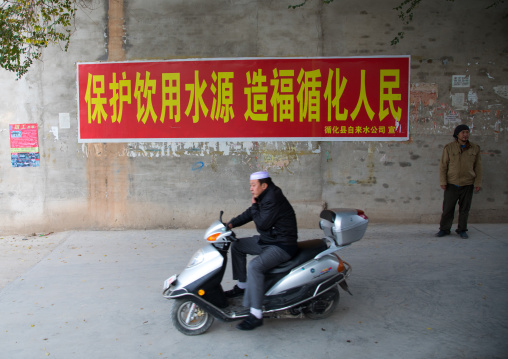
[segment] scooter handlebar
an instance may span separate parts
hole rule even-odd
[[[231,242],[237,242],[238,240],[235,233],[231,230],[230,230],[229,226],[230,222],[226,223],[224,223],[222,218],[223,218],[224,211],[221,210],[220,213],[220,217],[219,219],[222,224],[223,222],[223,224],[230,233],[225,236],[225,238]]]
[[[230,234],[227,235],[226,238],[228,241],[233,242],[237,242],[238,240],[238,238],[237,238],[235,233],[234,232],[230,230]]]

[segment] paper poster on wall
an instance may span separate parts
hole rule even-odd
[[[470,87],[470,76],[464,75],[452,75],[452,87],[455,87],[466,88]]]
[[[334,141],[403,141],[409,139],[410,56],[405,56],[372,57],[257,58],[191,59],[187,60],[90,63],[78,63],[77,68],[78,112],[78,139],[79,143],[113,142],[243,140],[254,141],[290,140],[297,141],[315,140]]]
[[[40,162],[39,153],[37,124],[13,124],[9,125],[11,153],[11,161],[12,167],[39,167]]]

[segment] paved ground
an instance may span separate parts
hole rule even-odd
[[[169,316],[170,302],[161,296],[163,279],[183,269],[193,252],[202,245],[202,231],[184,230],[91,232],[70,232],[30,236],[0,236],[0,358],[12,359],[39,358],[251,358],[468,358],[508,358],[508,224],[472,224],[470,228],[470,240],[462,240],[456,235],[435,239],[436,225],[370,225],[364,239],[341,252],[341,256],[354,267],[349,283],[354,296],[341,292],[341,301],[333,316],[324,320],[293,319],[265,320],[265,325],[250,333],[235,330],[236,323],[215,322],[209,331],[202,336],[186,337],[173,328]],[[321,237],[320,230],[301,231],[303,239]],[[225,288],[233,286],[228,269]],[[240,235],[252,232],[236,231]]]

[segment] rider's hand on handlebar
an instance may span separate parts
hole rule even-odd
[[[239,239],[237,239],[235,233],[231,231],[232,234],[229,237],[228,235],[228,240],[232,241],[230,242],[235,242]],[[226,224],[226,228],[229,230],[232,230],[233,226],[232,222],[231,221]]]

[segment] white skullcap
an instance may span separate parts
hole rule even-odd
[[[250,180],[256,180],[268,178],[270,177],[268,172],[264,171],[259,171],[261,172],[256,172],[251,174],[250,176]]]

